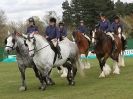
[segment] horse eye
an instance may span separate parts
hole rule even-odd
[[[7,43],[7,39],[6,38],[4,42],[6,46]]]
[[[26,44],[26,40],[24,40],[24,44],[27,48],[29,46]]]

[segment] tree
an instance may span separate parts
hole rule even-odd
[[[4,41],[4,39],[6,36],[7,30],[6,23],[6,19],[5,12],[2,10],[0,10],[0,46],[2,46]]]
[[[93,27],[98,21],[99,14],[102,12],[103,12],[110,18],[108,19],[112,19],[112,18],[115,14],[114,8],[114,4],[113,1],[109,0],[71,0],[70,6],[69,4],[68,6],[68,1],[67,1],[64,3],[63,4],[65,5],[65,9],[63,13],[63,17],[64,19],[70,17],[70,23],[72,20],[72,23],[76,23],[74,24],[78,25],[80,20],[84,20],[87,26]],[[65,13],[67,12],[68,14]]]
[[[71,27],[72,25],[72,18],[71,13],[72,15],[71,10],[71,8],[68,1],[66,0],[67,1],[63,2],[62,6],[63,10],[63,14],[62,19],[64,23],[67,23],[64,25],[69,26]]]

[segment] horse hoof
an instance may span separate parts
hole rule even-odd
[[[71,82],[69,82],[70,87],[71,86],[75,86],[75,82],[73,81]]]
[[[19,91],[26,91],[28,89],[26,87],[22,86],[19,88]]]
[[[46,90],[46,86],[42,86],[39,88],[43,91],[45,91]]]
[[[62,73],[61,78],[66,78],[67,76],[67,74],[63,74]]]
[[[120,73],[121,72],[114,71],[113,74],[119,75]]]
[[[104,72],[102,72],[99,77],[100,78],[105,78],[105,76]]]

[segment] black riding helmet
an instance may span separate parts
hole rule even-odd
[[[106,15],[104,13],[100,13],[99,16],[102,17],[106,17]]]
[[[59,22],[59,26],[64,26],[64,22]]]
[[[35,21],[33,17],[32,17],[28,19],[29,22],[33,22],[33,25],[35,25]]]
[[[48,21],[56,23],[56,19],[54,18],[50,18],[50,20]]]
[[[118,19],[119,21],[120,17],[119,16],[115,16],[114,19]]]

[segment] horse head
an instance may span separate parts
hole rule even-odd
[[[36,45],[35,46],[36,42],[34,35],[35,34],[31,34],[27,35],[23,34],[23,36],[25,39],[24,43],[26,47],[27,46],[29,50],[29,54],[32,58],[34,56],[35,52],[35,47]]]
[[[117,36],[118,34],[118,36],[121,40],[122,36],[122,28],[120,26],[116,29],[115,30],[114,32]]]
[[[16,31],[13,32],[15,33],[10,33],[8,30],[8,36],[5,40],[5,51],[8,53],[15,49],[17,46],[16,33]]]

